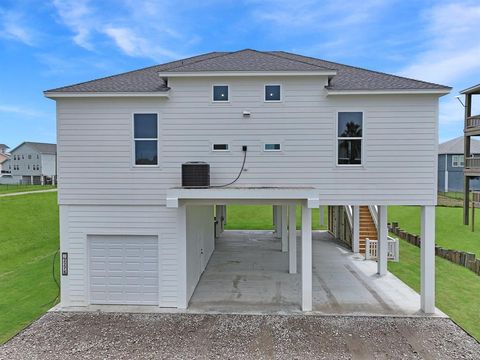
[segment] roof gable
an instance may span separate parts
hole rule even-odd
[[[10,151],[11,154],[13,154],[19,149],[24,146],[26,146],[37,152],[41,154],[56,154],[56,144],[47,143],[29,142],[24,142],[19,145]]]
[[[439,154],[464,154],[464,138],[465,137],[461,136],[439,144]],[[471,153],[476,154],[480,154],[480,141],[476,140],[472,138],[471,141]]]

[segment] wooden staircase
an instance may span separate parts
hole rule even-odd
[[[378,238],[377,230],[374,221],[372,217],[368,206],[360,206],[360,234],[359,249],[361,254],[365,254],[365,249],[366,239],[377,240]]]

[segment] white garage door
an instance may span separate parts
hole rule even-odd
[[[153,236],[89,236],[89,256],[90,304],[115,304],[158,305],[158,238]]]

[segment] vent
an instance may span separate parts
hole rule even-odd
[[[205,188],[210,186],[210,167],[208,163],[202,162],[188,162],[183,164],[182,165],[182,187],[191,188]]]

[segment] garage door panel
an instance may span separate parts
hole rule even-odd
[[[89,264],[90,278],[90,303],[95,304],[125,304],[158,305],[158,238],[153,236],[91,236],[89,240],[89,246],[90,260]]]

